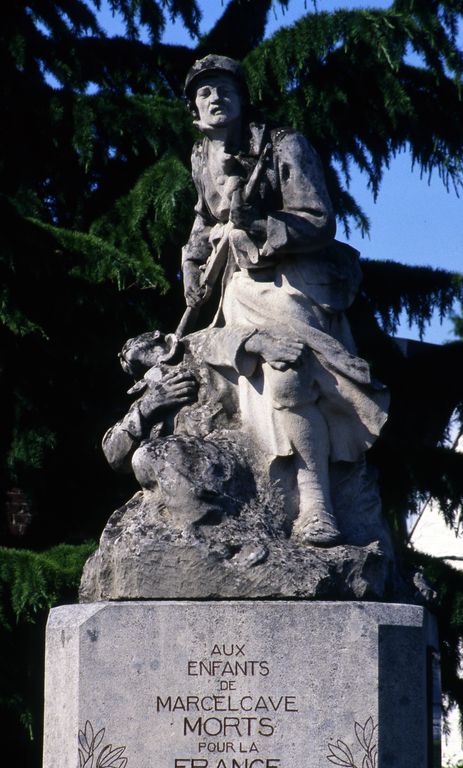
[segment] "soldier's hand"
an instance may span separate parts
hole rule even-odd
[[[257,354],[274,369],[281,370],[285,370],[290,367],[296,368],[301,364],[305,346],[303,341],[283,339],[266,332],[257,332],[248,339],[245,344],[245,350],[249,352],[253,352]]]
[[[193,402],[196,398],[197,394],[197,383],[191,372],[183,370],[174,370],[164,375],[162,379],[150,385],[147,392],[141,399],[139,403],[139,408],[141,415],[145,418],[149,418],[155,415],[156,410],[185,404]]]
[[[243,196],[242,189],[238,188],[233,194],[232,197],[229,217],[231,221],[237,229],[242,229],[250,233],[257,234],[264,234],[265,230],[265,221],[261,220],[259,212],[256,207],[244,201]]]

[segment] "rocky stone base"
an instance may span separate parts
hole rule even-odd
[[[388,537],[366,543],[347,543],[325,549],[300,543],[288,536],[283,515],[277,511],[270,514],[265,502],[250,505],[237,517],[228,517],[222,520],[203,520],[200,524],[177,530],[155,491],[144,491],[136,494],[131,500],[112,515],[102,535],[99,548],[86,563],[81,583],[80,602],[93,602],[101,600],[204,598],[308,598],[312,599],[377,600],[390,599],[394,589],[394,565]]]

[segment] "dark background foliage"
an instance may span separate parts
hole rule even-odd
[[[193,60],[211,51],[243,60],[254,103],[276,121],[290,124],[304,132],[321,154],[337,216],[347,235],[353,225],[368,231],[368,220],[348,190],[349,171],[353,164],[365,171],[375,196],[393,154],[406,149],[424,173],[435,171],[444,185],[458,189],[463,179],[463,103],[461,99],[463,56],[457,37],[463,13],[462,0],[395,0],[387,10],[309,11],[299,22],[264,39],[271,0],[230,0],[213,29],[199,37],[200,6],[193,0],[111,0],[111,8],[125,24],[126,35],[111,38],[100,29],[97,0],[6,0],[0,34],[1,92],[0,148],[0,367],[2,386],[0,448],[0,523],[3,547],[0,551],[2,693],[0,704],[18,766],[39,764],[44,622],[49,605],[74,600],[82,565],[111,511],[129,496],[134,487],[131,478],[117,478],[105,465],[99,446],[102,435],[123,410],[127,383],[119,368],[117,353],[127,338],[155,327],[172,332],[184,308],[178,272],[180,248],[188,236],[194,201],[188,159],[194,133],[181,90],[185,75]],[[463,396],[456,372],[461,365],[463,341],[441,347],[412,345],[405,350],[390,339],[402,311],[424,328],[436,307],[444,315],[463,294],[461,277],[439,270],[363,261],[364,287],[350,314],[360,351],[393,394],[390,422],[370,458],[379,468],[385,508],[407,567],[420,565],[436,587],[441,625],[445,689],[451,700],[463,705],[463,687],[456,674],[463,629],[461,576],[442,562],[416,556],[407,549],[406,516],[430,495],[438,499],[449,524],[460,520],[463,491],[463,457],[444,445],[450,416],[463,410]],[[168,16],[181,20],[193,36],[191,47],[162,44],[162,30]],[[462,320],[456,317],[456,331],[462,336]]]

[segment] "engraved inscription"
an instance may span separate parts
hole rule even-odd
[[[185,665],[185,690],[161,692],[155,696],[156,716],[165,720],[173,731],[178,751],[169,768],[288,768],[279,750],[275,749],[274,736],[279,724],[299,711],[297,696],[291,691],[273,691],[271,680],[272,666],[268,659],[256,657],[244,642],[236,643],[211,643],[204,658],[187,658]],[[191,693],[191,686],[201,684],[201,693]]]

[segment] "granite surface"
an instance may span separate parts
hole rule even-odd
[[[153,601],[64,606],[52,610],[47,630],[46,709],[44,768],[102,765],[108,768],[321,768],[330,764],[387,768],[422,768],[427,764],[429,710],[427,705],[429,648],[437,645],[433,622],[424,607],[397,604],[284,601],[184,602]]]

